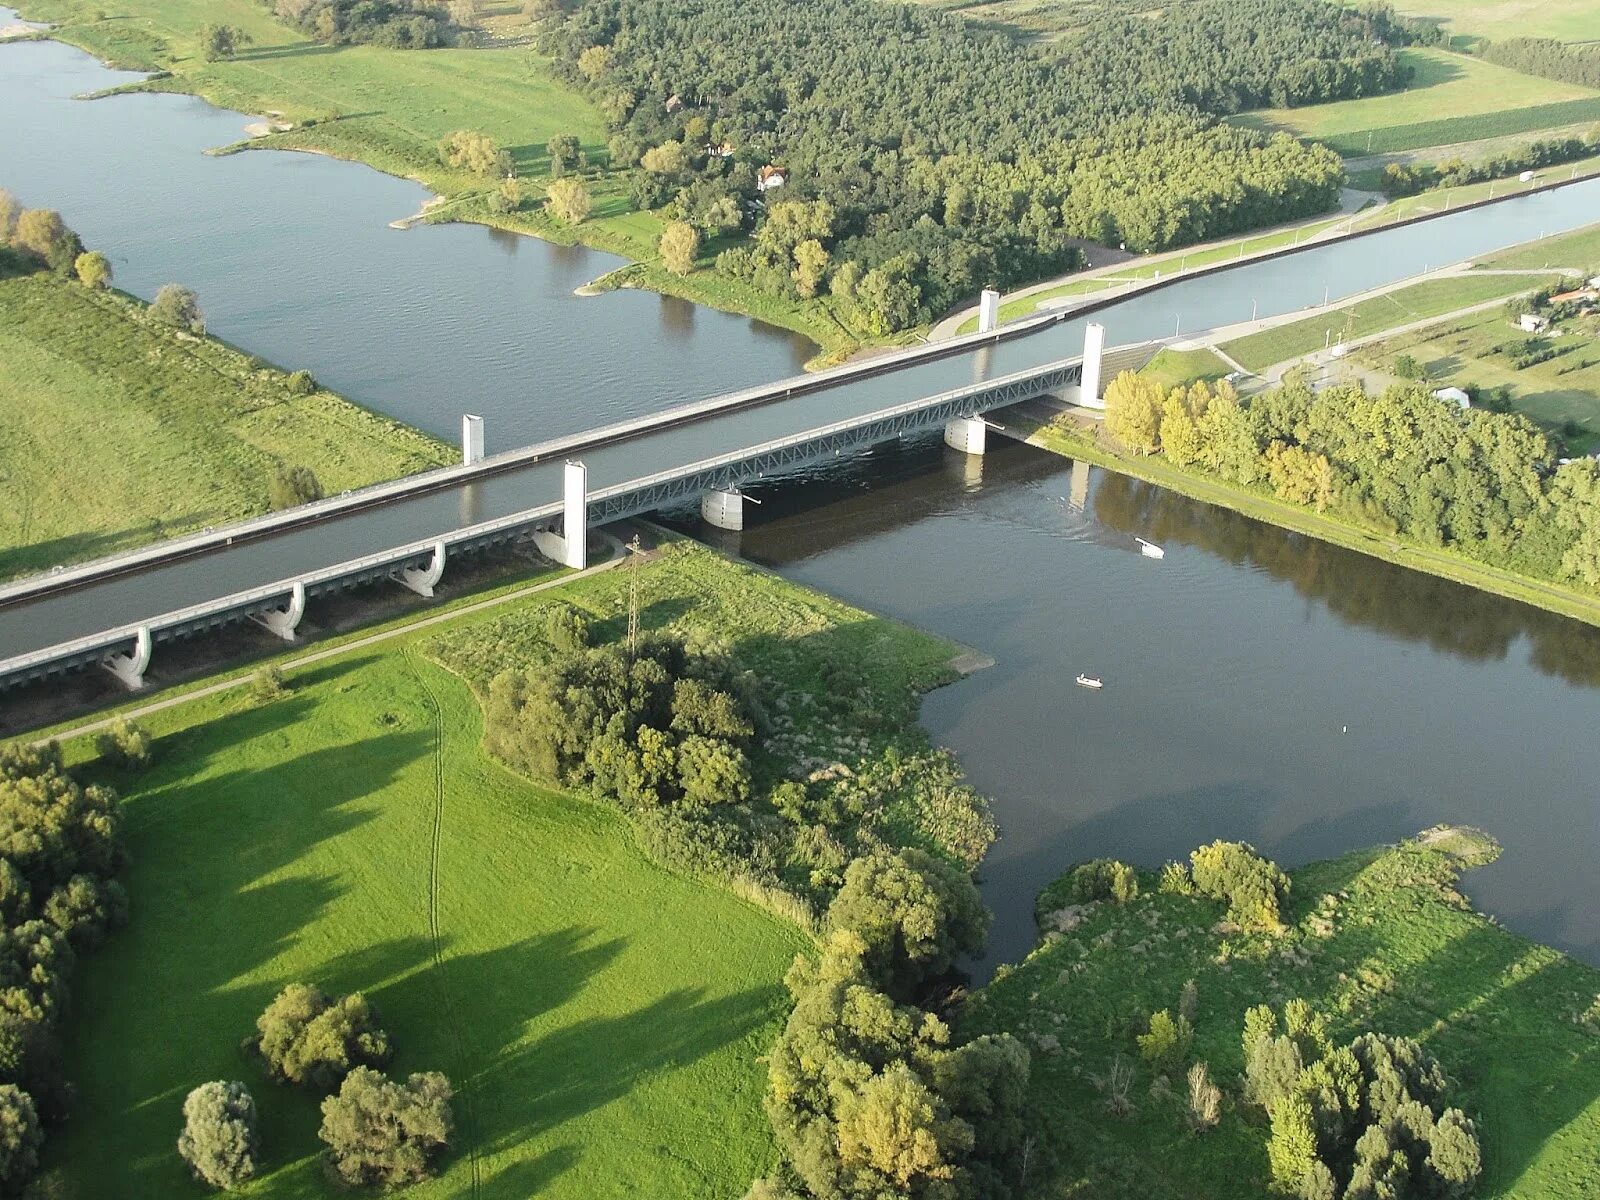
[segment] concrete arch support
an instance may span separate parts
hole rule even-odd
[[[484,417],[472,414],[464,414],[462,420],[462,465],[470,466],[480,462],[485,457],[484,442]]]
[[[442,577],[446,558],[446,546],[442,540],[434,544],[432,555],[427,565],[422,567],[406,567],[395,573],[394,578],[404,586],[422,596],[431,598],[434,594],[434,588]]]
[[[987,425],[981,416],[956,418],[946,423],[944,430],[944,439],[947,445],[969,454],[981,455],[985,453]]]
[[[1102,380],[1102,362],[1105,340],[1105,327],[1097,322],[1091,322],[1085,328],[1085,333],[1080,392],[1080,403],[1086,407],[1104,409],[1104,404],[1101,398]]]
[[[994,289],[983,289],[980,298],[978,325],[978,332],[983,333],[992,332],[998,328],[999,322],[1000,293]]]
[[[304,615],[306,604],[306,594],[304,584],[297,581],[293,586],[287,604],[282,608],[274,608],[253,615],[254,620],[276,636],[286,641],[295,641],[297,627]]]
[[[552,531],[536,531],[534,535],[535,544],[545,556],[570,568],[581,570],[587,567],[587,473],[585,465],[580,461],[570,460],[565,464],[562,532],[558,534]]]
[[[744,497],[738,488],[706,492],[702,498],[701,507],[702,518],[709,524],[717,528],[736,532],[744,529]]]
[[[151,660],[153,645],[151,632],[148,626],[138,628],[132,649],[128,652],[109,654],[101,664],[130,691],[141,691],[145,685],[144,676]]]

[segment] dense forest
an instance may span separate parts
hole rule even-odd
[[[1571,45],[1549,38],[1515,38],[1487,44],[1478,51],[1486,60],[1511,69],[1587,87],[1600,88],[1600,44]]]
[[[882,333],[916,324],[989,283],[1006,286],[1078,264],[1077,238],[1151,251],[1323,211],[1334,204],[1344,175],[1338,158],[1325,149],[1222,124],[1215,115],[1266,98],[1300,102],[1396,87],[1405,75],[1383,38],[1405,39],[1385,14],[1360,15],[1313,0],[1253,0],[1243,9],[1213,0],[1189,0],[1168,20],[1112,19],[1082,35],[1096,50],[1092,68],[1078,52],[1063,60],[940,12],[867,0],[819,0],[799,6],[779,0],[589,0],[568,16],[551,19],[544,40],[567,77],[594,97],[612,126],[611,163],[636,170],[634,199],[716,235],[756,229],[755,245],[721,256],[718,267],[776,294],[811,296],[826,286],[863,332]],[[788,172],[781,191],[758,189],[759,171],[772,165]],[[759,236],[781,207],[787,231]],[[808,202],[801,210],[775,200]]]

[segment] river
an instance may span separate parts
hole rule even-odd
[[[796,485],[757,489],[763,504],[733,548],[796,579],[983,649],[998,665],[927,698],[924,722],[994,800],[1004,836],[983,869],[983,889],[997,919],[983,971],[1031,945],[1031,897],[1069,861],[1107,854],[1154,866],[1215,837],[1246,838],[1287,865],[1404,836],[1440,820],[1480,823],[1505,843],[1503,858],[1469,878],[1473,900],[1517,930],[1600,964],[1600,891],[1593,781],[1600,772],[1600,630],[1340,550],[1108,472],[1089,471],[1085,510],[1073,511],[1070,463],[994,437],[981,463],[927,440],[887,448]],[[423,189],[362,167],[295,153],[204,157],[199,150],[238,139],[246,118],[179,96],[134,96],[83,104],[69,98],[123,78],[68,47],[36,43],[0,48],[0,111],[27,117],[0,122],[0,181],[30,203],[57,207],[88,242],[112,255],[120,285],[146,296],[171,279],[196,287],[216,333],[285,366],[304,366],[353,399],[450,438],[465,407],[486,411],[494,450],[792,373],[810,350],[802,340],[758,323],[638,292],[577,300],[571,288],[617,264],[611,257],[455,225],[394,232],[386,222],[417,210]],[[1305,258],[1284,260],[1263,274],[1322,291]],[[1359,282],[1363,242],[1322,253]],[[1224,278],[1199,303],[1248,303],[1236,280]],[[1071,684],[1081,669],[1105,675],[1107,689],[1093,694]],[[1161,562],[1137,554],[1136,532],[1167,546]],[[1179,294],[1169,292],[1143,315],[1163,324]],[[1407,238],[1413,250],[1439,235],[1426,226]]]

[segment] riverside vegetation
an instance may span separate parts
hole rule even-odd
[[[204,324],[192,292],[167,287],[151,307],[114,289],[103,255],[85,251],[50,210],[24,210],[0,190],[0,396],[7,414],[0,426],[0,577],[128,549],[200,527],[247,517],[288,502],[378,482],[451,461],[443,444],[319,388],[308,373],[281,371],[194,330]]]

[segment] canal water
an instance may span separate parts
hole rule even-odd
[[[1215,837],[1244,838],[1288,864],[1400,837],[1442,820],[1480,823],[1506,845],[1501,861],[1470,876],[1471,896],[1513,928],[1600,964],[1600,894],[1594,781],[1600,773],[1600,630],[1402,570],[1099,470],[1075,481],[1066,461],[995,438],[981,463],[946,450],[933,438],[887,447],[792,486],[767,487],[735,549],[794,578],[991,653],[998,665],[927,698],[923,716],[935,739],[958,752],[976,785],[994,797],[1004,836],[984,868],[984,891],[997,919],[984,970],[1029,948],[1033,894],[1072,860],[1107,854],[1154,866]],[[216,333],[285,366],[303,366],[356,400],[449,438],[463,409],[487,411],[493,450],[791,374],[810,351],[803,341],[757,323],[637,292],[580,301],[570,291],[618,260],[463,226],[387,229],[426,198],[421,188],[362,167],[293,153],[203,157],[201,149],[237,140],[247,119],[181,96],[134,96],[83,104],[70,98],[126,78],[59,44],[0,46],[0,182],[30,204],[57,207],[88,242],[112,255],[120,285],[147,297],[171,279],[196,287]],[[1327,269],[1290,258],[1262,273],[1320,293]],[[1220,307],[1249,301],[1226,276],[1209,293]],[[1323,255],[1359,272],[1360,242]],[[1139,555],[1135,534],[1165,545],[1163,561]],[[1102,693],[1074,687],[1079,670],[1105,676]]]

